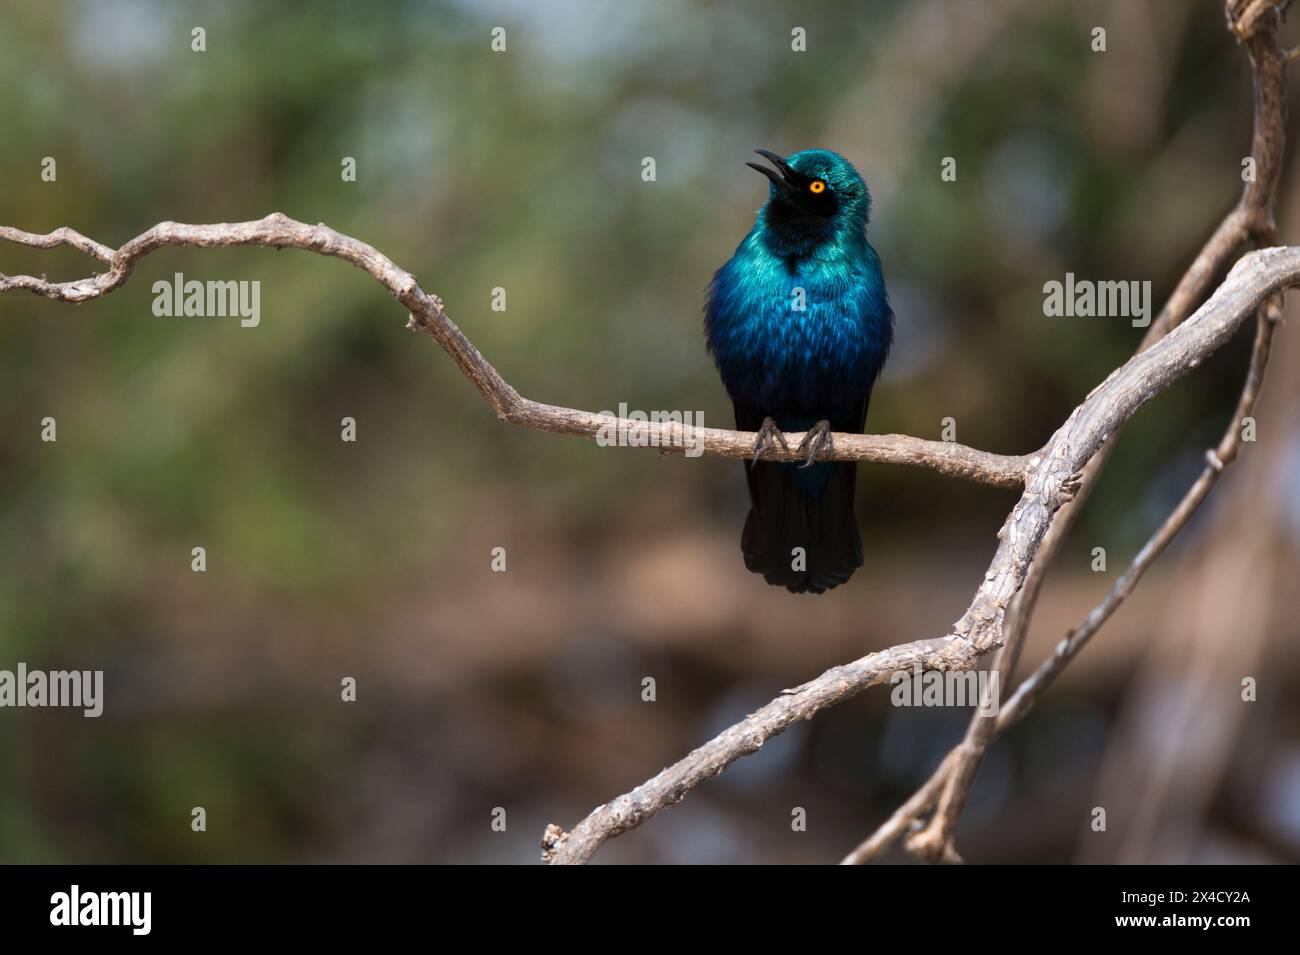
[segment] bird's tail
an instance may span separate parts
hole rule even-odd
[[[787,587],[792,592],[820,593],[846,582],[863,562],[863,550],[854,507],[856,462],[817,463],[804,471],[789,463],[761,462],[746,467],[752,505],[743,530],[741,544],[747,569],[762,574],[769,584]]]

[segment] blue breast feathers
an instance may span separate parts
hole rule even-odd
[[[848,246],[830,246],[802,259],[781,258],[767,249],[756,229],[739,245],[735,255],[714,275],[705,312],[705,329],[709,347],[732,401],[778,419],[783,428],[859,414],[885,359],[892,340],[892,316],[878,257],[865,238]]]

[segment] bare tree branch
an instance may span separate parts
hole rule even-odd
[[[1237,206],[1225,217],[1177,285],[1175,291],[1139,346],[1139,352],[1151,346],[1185,318],[1239,246],[1252,239],[1259,245],[1269,245],[1276,241],[1273,207],[1284,158],[1286,118],[1285,54],[1278,47],[1275,32],[1288,0],[1227,0],[1225,8],[1230,30],[1244,42],[1250,57],[1254,82],[1254,122],[1252,148],[1256,175],[1246,181]],[[933,861],[961,861],[951,840],[985,751],[996,737],[992,720],[974,715],[964,739],[922,788],[844,861],[864,862],[875,856],[913,820],[938,800],[938,807],[926,826],[907,840],[907,849]],[[1083,471],[1079,495],[1057,515],[1036,556],[1023,589],[1008,614],[1006,643],[995,662],[1000,687],[1010,683],[1044,578],[1114,447],[1115,434]],[[1252,378],[1263,373],[1268,353],[1268,338],[1264,337],[1246,384],[1241,401],[1253,401]],[[1266,332],[1261,324],[1261,336],[1271,336],[1271,323]]]
[[[720,773],[731,762],[750,753],[794,722],[918,665],[924,670],[960,670],[973,668],[982,656],[1002,645],[1006,608],[1018,591],[1053,514],[1072,494],[1081,468],[1121,424],[1154,395],[1200,363],[1228,339],[1264,298],[1300,282],[1300,249],[1272,248],[1245,255],[1207,302],[1172,333],[1116,370],[1073,412],[1042,453],[1031,461],[1029,485],[999,532],[1000,546],[968,611],[947,637],[899,645],[832,669],[781,696],[632,791],[594,810],[568,834],[557,826],[549,826],[543,840],[543,859],[553,863],[585,863],[605,840],[639,825],[663,808],[679,801],[697,784]]]
[[[1148,350],[1135,356],[1092,392],[1042,450],[1026,459],[1026,489],[999,532],[1000,544],[984,580],[967,612],[946,637],[900,645],[836,668],[786,694],[630,794],[596,811],[567,837],[554,831],[549,856],[555,861],[584,861],[607,837],[633,827],[790,724],[905,669],[916,667],[935,670],[968,669],[1002,644],[1007,607],[1018,592],[1054,513],[1076,492],[1079,472],[1115,430],[1149,399],[1221,346],[1262,298],[1293,282],[1300,273],[1300,249],[1279,248],[1254,253],[1242,259],[1215,294],[1191,319]],[[254,222],[210,225],[159,224],[113,252],[67,229],[43,237],[0,226],[0,237],[43,248],[64,242],[89,251],[111,265],[108,273],[60,284],[27,276],[0,276],[0,291],[20,287],[60,301],[79,302],[104,295],[124,283],[138,258],[166,245],[296,247],[343,258],[372,275],[411,313],[411,324],[433,335],[505,419],[529,423],[527,404],[480,354],[413,277],[370,246],[321,225],[311,226],[275,214]],[[563,422],[586,413],[555,408],[543,430],[569,430]],[[733,433],[749,448],[743,433]]]
[[[1056,647],[1053,654],[1019,685],[1013,695],[1001,705],[996,718],[983,719],[981,725],[990,728],[987,746],[1028,713],[1045,688],[1057,677],[1135,589],[1145,573],[1178,534],[1218,482],[1225,469],[1237,459],[1242,443],[1242,420],[1254,412],[1270,351],[1273,331],[1281,316],[1280,299],[1274,296],[1261,308],[1251,360],[1241,397],[1217,447],[1206,451],[1207,465],[1173,511],[1150,538],[1104,598]],[[876,858],[894,841],[905,833],[911,824],[934,803],[963,760],[968,759],[965,741],[946,756],[926,783],[860,845],[845,857],[841,864],[863,864]],[[950,842],[940,844],[939,861],[956,861],[956,854]]]
[[[511,387],[445,313],[441,299],[422,290],[417,280],[372,246],[320,224],[312,226],[275,213],[251,222],[192,225],[163,221],[115,250],[64,227],[43,236],[0,225],[0,239],[42,249],[68,244],[111,266],[107,272],[74,281],[54,282],[27,275],[0,275],[0,292],[21,289],[57,301],[80,303],[108,294],[124,283],[139,259],[164,246],[217,247],[251,245],[301,249],[342,258],[371,275],[411,313],[408,326],[426,332],[442,346],[504,421],[543,431],[589,437],[620,428],[640,434],[643,444],[670,451],[699,447],[704,454],[743,459],[753,454],[756,433],[686,426],[675,422],[636,422],[528,400]],[[834,434],[834,451],[821,456],[827,460],[852,460],[926,467],[945,475],[1001,487],[1021,489],[1029,456],[993,454],[951,442],[926,440],[904,435]],[[765,451],[766,460],[799,460],[798,446],[803,434],[787,435],[790,450]]]

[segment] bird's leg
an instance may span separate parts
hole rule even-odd
[[[783,434],[771,417],[765,417],[758,432],[754,447],[754,454],[751,462],[751,466],[757,463],[762,455],[767,451],[779,445],[782,450],[788,453],[789,448]]]
[[[807,452],[806,461],[799,467],[804,468],[811,466],[815,461],[818,454],[824,451],[833,455],[834,451],[832,430],[828,421],[824,419],[817,422],[813,428],[807,431],[803,439],[796,449],[796,453]]]

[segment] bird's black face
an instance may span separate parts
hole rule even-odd
[[[745,163],[769,179],[772,186],[769,200],[775,208],[791,216],[824,219],[831,219],[840,210],[841,200],[835,187],[825,178],[801,172],[780,156],[768,150],[756,149],[756,153],[770,161],[776,170],[751,162]]]

